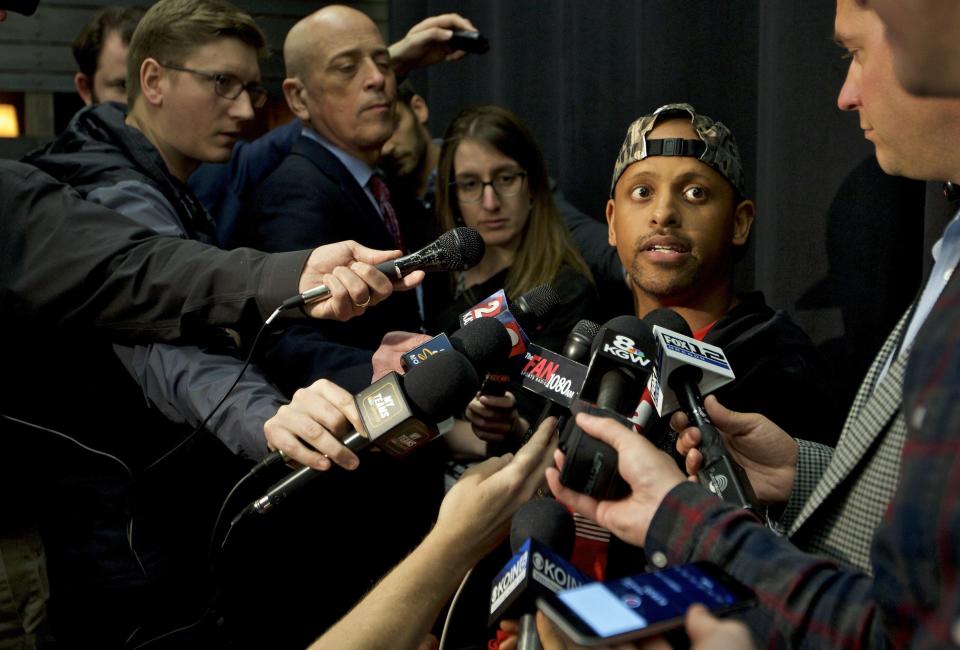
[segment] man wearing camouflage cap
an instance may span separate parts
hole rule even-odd
[[[748,240],[755,213],[754,201],[747,199],[740,155],[730,130],[725,125],[699,113],[690,104],[667,104],[631,123],[614,168],[610,197],[606,209],[610,244],[616,247],[631,284],[637,316],[642,318],[655,309],[668,307],[685,317],[696,337],[724,348],[738,379],[716,392],[722,401],[739,410],[762,410],[775,420],[789,423],[788,429],[822,442],[834,442],[823,435],[836,429],[824,426],[824,410],[796,409],[796,395],[803,395],[822,405],[832,405],[827,378],[811,340],[785,313],[769,308],[759,292],[736,294],[733,289],[733,269]],[[643,433],[666,448],[674,448],[665,419],[647,424]],[[833,415],[839,408],[826,409]]]
[[[715,392],[723,403],[739,410],[768,412],[814,440],[832,444],[839,426],[824,426],[824,421],[839,420],[839,406],[829,390],[829,379],[811,339],[783,312],[769,308],[760,292],[736,294],[733,289],[733,269],[747,242],[755,214],[754,202],[747,199],[740,155],[729,129],[685,104],[667,104],[631,123],[616,161],[606,211],[609,245],[616,247],[633,295],[636,315],[641,318],[658,308],[672,308],[688,322],[695,337],[724,349],[737,378]],[[663,450],[673,452],[677,435],[669,428],[669,417],[658,418],[645,397],[633,418],[636,428]],[[607,576],[627,574],[643,569],[636,550],[614,541],[609,550]],[[604,545],[578,541],[573,560],[586,570],[603,569]],[[817,410],[796,408],[798,394],[818,405]]]

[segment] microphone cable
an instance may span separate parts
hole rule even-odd
[[[251,361],[257,345],[263,333],[283,309],[282,305],[276,309],[264,322],[255,336],[243,365],[231,385],[209,413],[191,433],[173,447],[147,466],[144,471],[148,471],[161,463],[182,448],[196,437],[206,426],[212,417],[219,409],[230,395],[239,382]]]

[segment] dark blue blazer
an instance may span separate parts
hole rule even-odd
[[[246,218],[243,245],[270,252],[300,250],[349,239],[375,249],[394,249],[394,243],[374,205],[344,165],[320,143],[301,135],[290,154],[260,185],[254,193]],[[322,321],[291,328],[286,336],[275,342],[265,365],[283,372],[277,380],[285,390],[307,385],[321,376],[349,384],[346,388],[357,388],[353,375],[349,382],[338,374],[359,363],[369,362],[370,352],[376,349],[385,333],[394,330],[418,331],[421,325],[415,292],[398,292],[363,315],[344,323]],[[333,344],[317,346],[321,342]]]

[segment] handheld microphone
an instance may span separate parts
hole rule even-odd
[[[525,503],[513,517],[510,537],[513,556],[492,582],[488,623],[492,625],[502,618],[520,618],[519,648],[531,649],[539,647],[534,620],[536,597],[572,588],[590,581],[568,563],[574,544],[574,521],[567,508],[550,498],[538,498]]]
[[[548,400],[537,421],[538,425],[548,416],[564,417],[569,415],[569,407],[581,390],[585,379],[593,341],[600,329],[599,325],[589,320],[580,320],[568,335],[564,345],[564,354],[559,354],[531,343],[525,358],[527,362],[521,370],[522,387]],[[558,423],[558,428],[563,428],[562,423]]]
[[[509,301],[509,309],[513,313],[522,329],[527,333],[541,331],[560,306],[560,299],[555,289],[549,283],[535,287],[515,300]]]
[[[558,417],[557,429],[563,431],[570,413],[570,406],[582,388],[591,354],[592,344],[601,327],[593,321],[583,319],[578,322],[568,335],[563,347],[561,360],[554,360],[562,378],[570,381],[569,387],[557,382],[552,391],[546,392],[539,387],[540,382],[534,383],[524,374],[523,387],[549,399],[535,422],[538,427],[547,417]],[[565,393],[558,394],[565,387],[569,388]],[[544,386],[549,388],[549,380]]]
[[[402,354],[401,363],[405,370],[425,362],[433,356],[447,350],[454,349],[464,355],[471,363],[479,376],[483,376],[488,370],[504,362],[510,353],[511,345],[510,336],[501,322],[495,319],[478,319],[465,325],[448,337],[442,333]]]
[[[701,393],[707,394],[728,383],[734,379],[734,374],[721,348],[692,338],[690,327],[683,318],[673,310],[663,308],[653,311],[645,317],[644,321],[652,325],[657,340],[657,352],[655,364],[647,386],[657,412],[662,416],[679,409],[683,406],[674,391],[664,390],[665,379],[669,377],[675,369],[685,366],[693,366],[701,369],[703,375],[698,385]]]
[[[499,320],[485,318],[476,320],[462,327],[451,335],[451,345],[470,361],[479,376],[484,376],[489,372],[505,363],[510,354],[512,346],[511,337],[507,329]]]
[[[600,331],[600,326],[596,323],[587,319],[583,319],[578,322],[569,334],[564,344],[562,354],[569,359],[582,364],[588,364],[591,354],[593,342]]]
[[[461,271],[466,270],[477,264],[483,257],[485,252],[485,245],[481,236],[476,230],[466,227],[459,227],[446,232],[432,243],[413,253],[375,265],[377,269],[392,279],[397,280],[416,270],[431,271]],[[299,307],[329,298],[331,290],[325,285],[321,285],[287,299],[282,303],[281,309]]]
[[[654,327],[658,342],[657,362],[650,378],[651,394],[661,415],[680,407],[701,433],[700,451],[704,461],[697,475],[701,483],[723,500],[754,511],[760,511],[760,506],[745,471],[729,454],[718,431],[710,419],[703,405],[703,394],[733,380],[733,373],[721,349],[689,337],[690,328],[682,317],[665,314],[652,315],[654,320],[667,323],[683,332],[665,329],[658,325]],[[669,390],[662,390],[663,377]]]
[[[495,318],[503,323],[511,337],[512,347],[508,360],[502,367],[489,370],[482,383],[481,394],[502,396],[512,378],[518,376],[525,361],[523,355],[527,352],[530,342],[526,332],[542,329],[543,325],[559,306],[559,298],[553,288],[548,285],[541,285],[529,291],[516,300],[508,301],[505,292],[501,289],[460,315],[460,325],[465,325],[475,320],[486,318]]]
[[[628,428],[633,426],[624,416],[633,414],[642,394],[647,377],[652,368],[655,340],[649,325],[632,316],[618,316],[603,326],[593,342],[590,365],[579,398],[571,405],[571,413],[587,412],[594,415],[613,418]],[[617,453],[612,447],[586,434],[571,417],[560,438],[566,455],[559,481],[566,486],[599,499],[610,498],[623,492],[627,485],[621,480],[617,480]]]
[[[452,416],[470,400],[477,391],[479,381],[470,361],[453,349],[412,368],[403,376],[393,371],[356,395],[354,399],[366,433],[352,432],[340,441],[351,451],[359,451],[373,445],[395,456],[404,456],[436,437],[439,432],[435,424]],[[324,473],[305,466],[274,485],[248,508],[264,515],[295,491]]]

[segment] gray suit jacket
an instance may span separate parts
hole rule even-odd
[[[795,519],[787,523],[790,539],[802,550],[828,556],[871,573],[870,548],[874,535],[897,488],[900,472],[900,456],[906,431],[902,410],[902,382],[910,348],[902,348],[880,383],[876,381],[888,358],[895,350],[911,314],[910,309],[896,325],[874,360],[856,396],[832,457],[808,443],[801,442],[795,493],[790,501],[802,504]]]

